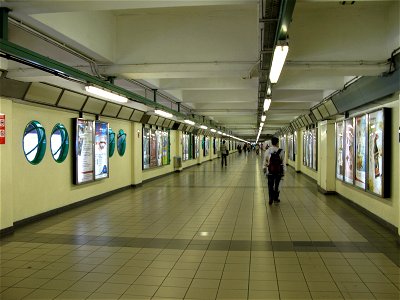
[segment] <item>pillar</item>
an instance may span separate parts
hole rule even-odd
[[[327,120],[325,121],[319,122],[318,129],[318,171],[317,182],[319,190],[324,193],[334,193],[336,188],[335,184],[336,180],[335,171],[336,156],[335,155],[335,122],[331,120]]]
[[[131,140],[132,154],[133,156],[131,172],[131,184],[134,186],[139,185],[143,182],[142,173],[142,135],[143,133],[142,129],[142,125],[141,123],[133,122],[132,125],[132,133],[133,137]]]

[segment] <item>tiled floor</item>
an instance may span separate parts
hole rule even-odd
[[[281,205],[268,206],[266,181],[262,174],[260,156],[231,154],[227,167],[221,168],[219,159],[156,180],[87,205],[18,229],[14,235],[1,239],[1,255],[0,300],[15,299],[396,299],[400,299],[400,249],[396,242],[396,236],[334,196],[325,196],[317,192],[316,183],[289,169],[281,188]]]

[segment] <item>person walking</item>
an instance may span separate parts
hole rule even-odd
[[[268,181],[269,203],[270,206],[273,202],[278,203],[280,202],[279,195],[280,191],[279,190],[279,186],[281,179],[284,175],[284,167],[283,163],[284,157],[284,150],[279,148],[279,139],[276,137],[272,137],[272,146],[267,149],[265,153],[263,164],[263,170],[267,175]]]
[[[225,144],[226,142],[224,139],[220,147],[221,161],[221,165],[223,168],[223,165],[227,166],[227,160],[228,150]]]

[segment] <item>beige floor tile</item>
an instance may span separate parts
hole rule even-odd
[[[370,292],[366,285],[364,283],[360,282],[337,282],[336,284],[341,292],[361,293],[366,293]]]
[[[176,269],[172,269],[170,273],[167,275],[170,277],[178,277],[193,278],[195,275],[196,271],[195,269],[185,270]]]
[[[308,291],[308,288],[306,283],[304,282],[306,281],[288,281],[280,280],[279,279],[278,284],[279,291],[296,291],[301,292]]]
[[[193,299],[210,300],[215,299],[217,294],[218,289],[210,289],[200,288],[190,287],[187,292],[185,298],[186,299]]]
[[[135,275],[119,274],[115,274],[113,275],[107,279],[107,282],[110,283],[118,283],[133,284],[135,280],[139,277],[139,275]]]
[[[276,271],[268,272],[255,272],[251,271],[250,274],[250,279],[253,280],[277,280],[277,274],[274,272]]]
[[[331,275],[334,281],[337,282],[362,282],[362,281],[358,274],[354,273],[331,273]]]
[[[158,285],[154,286],[149,285],[145,285],[133,284],[125,291],[124,295],[146,296],[150,296],[149,297],[153,296],[158,289],[159,287]]]
[[[154,297],[174,298],[183,299],[184,295],[185,296],[187,289],[186,287],[160,287],[157,291]]]
[[[55,299],[59,300],[64,299],[84,299],[92,295],[91,294],[90,292],[73,291],[69,291],[67,290],[58,295]]]
[[[17,300],[21,299],[35,291],[35,289],[29,288],[24,288],[10,287],[0,294],[0,299],[9,300]]]
[[[189,287],[192,281],[192,279],[190,278],[184,278],[172,277],[168,277],[162,282],[162,286],[182,287]]]
[[[302,268],[301,270],[300,265],[276,265],[277,274],[278,273],[285,273],[283,272],[297,273],[302,272]]]
[[[400,298],[400,294],[398,293],[373,293],[373,295],[377,298],[375,299],[384,300],[398,300]]]
[[[68,288],[68,290],[73,291],[77,291],[92,292],[96,291],[102,284],[101,282],[91,282],[79,281],[77,282]]]
[[[104,282],[108,280],[112,275],[107,273],[91,273],[93,272],[89,273],[80,279],[82,281],[89,281]]]
[[[222,275],[222,279],[246,279],[246,281],[249,277],[249,272],[231,271],[228,272],[224,271]]]
[[[8,287],[12,286],[17,283],[25,279],[21,278],[22,277],[13,277],[3,276],[1,277],[0,278],[0,286],[3,287]]]
[[[291,299],[295,299],[300,300],[298,299],[305,300],[312,299],[311,294],[307,291],[279,291],[281,300]]]
[[[153,268],[147,268],[146,271],[145,269],[141,275],[142,276],[167,276],[171,269],[167,269]]]
[[[36,289],[35,291],[25,297],[24,296],[24,300],[41,300],[54,299],[59,295],[65,291],[61,290],[50,290],[40,289]],[[0,297],[1,299],[1,295]]]
[[[191,284],[190,287],[198,288],[202,288],[213,289],[218,288],[220,281],[221,280],[209,279],[193,279]]]
[[[307,284],[311,292],[339,292],[339,290],[335,283],[334,282],[324,281],[307,281]]]
[[[334,280],[329,272],[321,272],[317,273],[313,272],[303,272],[304,278],[305,276],[306,281],[334,281]]]
[[[195,275],[195,278],[210,279],[221,279],[223,271],[208,271],[198,270]]]
[[[85,299],[102,299],[106,300],[115,299],[119,299],[121,295],[122,294],[105,293],[95,292]]]
[[[392,284],[391,283],[373,282],[366,282],[365,284],[372,293],[376,293],[389,294],[395,293],[399,294],[399,290]]]
[[[219,289],[246,289],[247,291],[249,284],[247,280],[221,280],[219,287]]]
[[[305,281],[305,279],[303,273],[286,273],[278,272],[277,275],[278,280],[296,281]]]
[[[27,278],[22,280],[18,282],[13,285],[14,287],[25,288],[34,288],[36,289],[40,287],[50,280],[49,279],[33,278],[29,277]],[[2,280],[1,278],[0,281]]]
[[[50,289],[61,290],[65,290],[72,286],[76,281],[67,280],[53,279],[48,281],[46,281],[48,282],[41,286],[42,289]]]
[[[150,286],[157,285],[161,285],[161,284],[165,278],[165,277],[147,276],[139,276],[134,283],[134,284],[141,285],[152,285]]]
[[[381,299],[379,298],[375,298],[373,294],[368,292],[364,293],[360,293],[344,292],[342,290],[342,294],[344,298],[344,299],[349,300],[347,299],[362,300],[377,299]]]
[[[271,291],[278,291],[278,286],[277,281],[273,280],[251,280],[249,283],[249,290]]]
[[[344,299],[343,295],[339,292],[331,291],[311,291],[312,299],[314,300],[318,299],[319,300],[329,299],[333,300],[337,300]]]
[[[274,291],[256,290],[249,290],[248,297],[249,300],[257,299],[270,300],[278,300],[280,299],[278,291]]]
[[[197,270],[200,264],[201,263],[195,262],[196,263],[186,262],[179,262],[175,264],[173,268],[175,269],[182,270]]]
[[[218,291],[217,298],[215,299],[221,299],[240,300],[247,300],[248,292],[248,290],[238,290],[230,289],[226,290],[220,289]]]

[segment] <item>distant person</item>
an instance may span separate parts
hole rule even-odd
[[[255,149],[256,149],[256,153],[258,156],[259,152],[259,148],[260,150],[259,144],[256,144]]]
[[[227,148],[225,144],[227,142],[224,140],[221,145],[220,147],[221,161],[221,166],[223,167],[225,163],[225,166],[227,166],[227,157],[228,153],[229,153]]]
[[[268,180],[269,202],[270,206],[273,202],[278,203],[280,202],[279,195],[280,191],[279,190],[279,186],[281,179],[284,175],[284,167],[283,163],[284,157],[284,150],[279,148],[279,140],[277,137],[273,137],[271,142],[272,146],[267,149],[265,153],[263,167],[264,171],[267,175]]]

